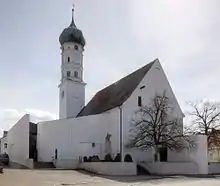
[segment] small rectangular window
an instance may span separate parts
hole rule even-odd
[[[4,148],[7,148],[7,143],[4,143]]]
[[[67,77],[70,77],[71,76],[71,72],[69,71],[67,71]]]
[[[140,96],[138,96],[138,106],[141,107],[142,105],[142,97]]]
[[[68,57],[68,62],[70,62],[70,57]]]

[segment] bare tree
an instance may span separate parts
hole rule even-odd
[[[216,149],[220,149],[219,145],[220,143],[220,131],[215,129],[212,129],[212,130],[209,135],[208,146],[209,150],[213,149],[212,148]]]
[[[130,138],[126,146],[128,148],[132,148],[136,147],[142,150],[147,150],[150,148],[154,148],[155,153],[157,158],[155,159],[158,160],[159,158],[159,152],[160,148],[168,148],[168,149],[180,151],[187,148],[191,148],[195,147],[195,143],[191,139],[190,137],[183,134],[183,123],[179,120],[172,117],[173,108],[172,107],[173,105],[171,100],[167,97],[165,92],[161,95],[156,95],[152,100],[150,104],[141,108],[137,111],[136,116],[131,122]]]
[[[187,103],[191,106],[192,110],[188,112],[187,113],[188,116],[191,116],[192,121],[190,125],[190,129],[192,132],[193,133],[198,133],[202,134],[207,135],[208,141],[209,141],[211,135],[213,130],[217,130],[220,125],[220,103],[216,102],[206,101],[196,101],[198,102],[193,102]]]

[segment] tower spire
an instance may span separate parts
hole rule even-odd
[[[73,3],[72,12],[72,20],[70,26],[71,27],[76,27],[74,20],[74,13],[75,5]]]

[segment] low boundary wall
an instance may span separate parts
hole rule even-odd
[[[218,162],[214,163],[209,163],[208,167],[209,171],[209,174],[220,174],[220,163],[216,163]]]
[[[23,161],[18,162],[20,163],[11,161],[10,160],[9,164],[11,168],[19,168],[23,169],[24,168],[33,169],[34,168],[34,164],[33,159],[27,159]]]
[[[120,176],[131,175],[129,176],[137,175],[137,168],[136,164],[131,162],[132,163],[122,162],[91,162],[87,163],[80,163],[80,168],[90,172],[93,172],[98,174],[116,176]]]
[[[79,166],[79,160],[77,159],[56,159],[58,160],[54,160],[53,162],[56,168],[71,169],[77,169]]]
[[[199,174],[198,167],[195,163],[191,162],[156,162],[152,163],[146,163],[146,167],[145,167],[149,172],[153,174],[168,175],[174,175],[178,174],[187,175]],[[143,167],[143,164],[142,165]]]

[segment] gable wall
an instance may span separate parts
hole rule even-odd
[[[27,161],[29,158],[29,122],[30,122],[28,113],[26,114],[8,131],[7,139],[8,145],[8,152],[10,159],[11,162],[14,162],[22,165],[26,165]]]
[[[166,93],[168,97],[172,100],[173,106],[173,111],[172,115],[176,118],[179,118],[182,124],[183,115],[179,105],[170,86],[168,81],[162,68],[162,67],[159,62],[155,62],[154,64],[149,71],[135,90],[129,98],[123,105],[123,132],[124,146],[127,142],[129,137],[130,123],[135,111],[138,110],[138,96],[142,96],[142,105],[147,105],[155,95],[156,93],[161,94],[166,90]],[[139,152],[137,151],[133,152],[133,151],[124,149],[124,151],[132,152],[134,155],[137,160],[145,159],[147,161],[151,161],[152,159],[152,153],[150,150],[146,153],[147,152]],[[141,89],[139,88],[143,86],[145,86],[145,88]]]

